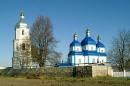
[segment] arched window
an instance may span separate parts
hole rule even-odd
[[[104,62],[102,59],[102,64]]]
[[[103,50],[100,51],[103,52]]]
[[[92,61],[92,63],[95,63],[95,58],[93,58]]]
[[[91,47],[91,50],[93,50],[93,47]]]
[[[79,48],[77,48],[77,51],[79,51]]]
[[[97,63],[99,63],[99,58],[97,58]]]
[[[81,59],[79,59],[79,65],[81,63]]]
[[[23,43],[22,46],[22,50],[25,50],[25,43]]]
[[[22,35],[24,35],[24,30],[22,30]]]

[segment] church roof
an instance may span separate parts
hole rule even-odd
[[[59,63],[59,67],[69,67],[70,66],[71,68],[72,65],[68,63]]]
[[[105,47],[103,43],[100,41],[101,39],[99,35],[97,37],[97,42],[96,47],[103,47],[104,48]]]
[[[80,52],[70,51],[68,55],[68,56],[73,55],[83,55],[83,52]]]
[[[93,56],[107,56],[107,54],[105,53],[99,53],[96,51],[90,51],[84,50],[83,53],[84,56],[92,55]]]
[[[105,47],[104,44],[99,41],[98,41],[96,45],[96,47]]]
[[[86,37],[82,40],[81,45],[84,46],[85,45],[92,44],[96,45],[96,41],[91,38],[90,34],[90,30],[88,28],[86,31]]]
[[[98,56],[107,56],[107,54],[105,53],[98,53]]]
[[[80,42],[77,40],[73,40],[71,44],[69,45],[72,46],[81,46]]]
[[[84,56],[93,55],[94,56],[98,56],[98,55],[97,51],[93,51],[83,50],[83,52]]]
[[[21,19],[17,22],[16,27],[19,28],[20,27],[20,23],[22,23],[26,24],[25,20]]]
[[[97,42],[90,37],[87,37],[87,36],[82,40],[81,44],[82,46],[90,44],[94,44],[95,46],[96,43]]]
[[[27,24],[24,17],[24,13],[22,11],[20,14],[20,18],[16,25],[16,28],[19,28],[21,23],[26,24]]]

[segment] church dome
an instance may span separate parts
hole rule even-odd
[[[20,23],[24,24],[28,24],[24,21],[26,20],[19,20],[16,25],[16,28],[19,28],[20,27]]]
[[[105,47],[104,44],[99,41],[98,41],[96,45],[96,47]]]
[[[82,47],[83,45],[92,44],[96,44],[96,41],[94,40],[90,37],[85,37],[81,43]]]
[[[90,44],[92,44],[96,45],[96,41],[91,38],[90,36],[90,32],[87,28],[86,35],[86,37],[82,40],[81,44],[82,46]]]
[[[24,24],[28,25],[27,24],[25,20],[25,17],[23,12],[21,12],[20,15],[20,20],[17,22],[16,27],[17,28],[19,28],[21,23]]]
[[[74,39],[70,45],[70,47],[73,46],[81,46],[81,45],[77,38],[77,34],[75,33],[73,37]]]
[[[73,42],[69,45],[72,46],[80,46],[81,45],[79,41],[77,40],[73,40]]]
[[[99,35],[97,37],[97,42],[96,47],[105,47],[103,43],[99,41],[101,40],[99,39],[101,39]]]
[[[70,49],[71,47],[75,47],[75,48],[74,50],[71,50],[70,51],[68,55],[68,56],[75,55],[83,55],[82,49],[81,51],[79,51],[75,50],[77,46],[78,48],[80,46],[81,48],[81,45],[79,41],[78,42],[78,37],[76,33],[74,33],[73,38],[73,40],[71,44],[70,45]]]

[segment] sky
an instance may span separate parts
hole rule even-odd
[[[4,67],[12,66],[13,48],[13,42],[15,34],[15,26],[19,19],[19,17],[20,11],[24,11],[27,23],[28,23],[30,27],[31,27],[37,16],[41,15],[46,16],[47,16],[51,19],[53,26],[53,30],[54,36],[59,43],[58,42],[56,50],[61,52],[63,54],[62,57],[64,60],[67,59],[67,55],[69,51],[69,44],[72,42],[73,38],[73,34],[76,32],[78,35],[79,42],[83,40],[85,36],[85,31],[88,27],[91,30],[91,34],[92,38],[96,40],[96,36],[99,34],[101,36],[101,40],[104,44],[106,47],[107,52],[108,52],[111,46],[113,38],[116,37],[118,32],[123,29],[128,30],[130,30],[130,0],[0,0],[0,66],[6,66]]]

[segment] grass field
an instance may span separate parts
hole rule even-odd
[[[21,78],[5,77],[0,77],[0,86],[130,86],[130,80],[126,78],[120,78],[104,77],[88,78],[64,78],[56,77],[58,78],[54,77],[43,77],[40,79],[31,79]]]

